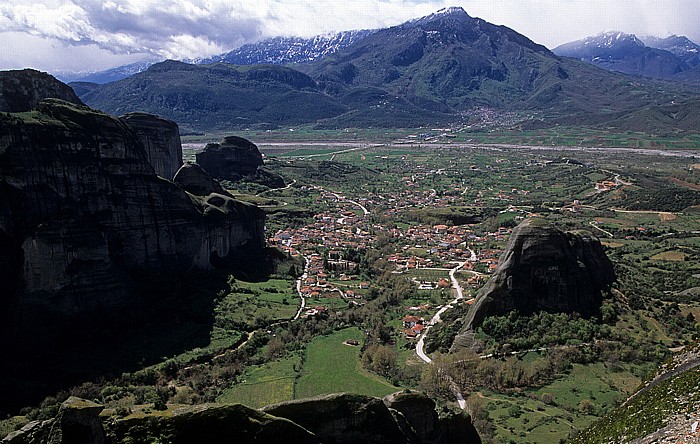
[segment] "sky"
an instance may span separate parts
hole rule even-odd
[[[663,37],[674,34],[685,35],[700,44],[700,0],[359,0],[35,0],[0,0],[0,39],[3,43],[0,53],[0,69],[33,68],[50,72],[85,72],[102,70],[146,59],[185,59],[215,55],[273,36],[309,36],[354,29],[372,29],[393,26],[414,18],[422,17],[445,7],[460,6],[470,15],[498,25],[505,25],[550,48],[605,31],[615,31]]]

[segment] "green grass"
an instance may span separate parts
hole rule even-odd
[[[696,415],[700,406],[700,370],[696,367],[662,383],[635,398],[631,403],[624,408],[619,408],[574,439],[575,443],[615,442],[628,441],[646,436],[664,426],[668,417],[676,413],[682,413],[688,415]]]
[[[258,408],[268,405],[294,399],[294,384],[298,369],[301,365],[301,357],[296,354],[287,358],[248,368],[241,378],[241,382],[226,389],[216,398],[217,402],[228,403],[240,403],[253,408]]]
[[[508,395],[484,391],[480,394],[488,402],[489,417],[495,427],[496,437],[505,441],[542,443],[547,442],[556,442],[567,437],[573,430],[583,430],[639,386],[640,379],[633,374],[627,365],[621,367],[615,372],[601,363],[585,365],[574,364],[571,371],[549,384],[536,390],[527,390],[521,394]],[[579,405],[584,399],[593,402],[593,411],[585,413],[579,411]],[[536,354],[527,354],[523,359],[536,359]],[[547,404],[542,400],[548,396],[553,398],[553,402]]]
[[[253,283],[238,281],[234,284],[233,290],[223,298],[216,308],[216,315],[218,323],[223,327],[232,326],[249,329],[261,326],[273,321],[291,319],[295,314],[298,308],[298,297],[292,286],[292,281],[280,279],[271,279],[266,281]]]
[[[303,398],[332,393],[346,392],[381,397],[400,390],[382,378],[362,369],[359,360],[360,348],[343,344],[347,339],[354,339],[363,342],[364,334],[357,328],[353,327],[339,331],[331,335],[314,339],[307,347],[303,370],[295,386],[295,398]]]
[[[14,416],[0,421],[0,439],[17,430],[18,430],[29,422],[26,417],[22,416]]]

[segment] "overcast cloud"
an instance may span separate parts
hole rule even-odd
[[[456,0],[452,1],[366,0],[349,1],[329,0],[176,0],[0,0],[0,34],[4,48],[0,57],[0,69],[30,67],[52,71],[67,69],[75,71],[103,69],[150,57],[184,59],[218,54],[267,37],[282,35],[312,36],[318,34],[353,29],[366,29],[392,26],[430,13],[447,6],[461,6],[470,14],[496,24],[505,25],[551,48],[566,42],[604,31],[615,30],[643,35],[666,36],[672,34],[686,35],[699,42],[700,0]]]

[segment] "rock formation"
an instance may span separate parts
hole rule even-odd
[[[383,401],[389,409],[399,412],[414,431],[421,442],[428,443],[481,443],[480,438],[468,415],[461,411],[457,412],[450,410],[446,410],[438,414],[435,401],[423,394],[415,391],[407,390],[386,396]]]
[[[515,310],[526,314],[542,310],[553,312],[577,312],[583,315],[593,315],[600,306],[602,290],[608,288],[615,279],[612,264],[605,254],[598,239],[587,231],[565,232],[539,219],[528,219],[514,229],[494,274],[477,295],[476,300],[468,314],[462,335],[478,327],[487,316],[502,314]],[[460,343],[458,335],[456,344]]]
[[[34,108],[43,100],[49,98],[55,98],[76,104],[83,104],[71,88],[57,80],[51,75],[31,69],[14,71],[0,71],[0,112],[26,112]]]
[[[85,107],[49,99],[40,104],[30,118],[20,114],[0,115],[0,262],[4,288],[0,300],[0,324],[14,334],[24,334],[32,338],[51,335],[72,322],[89,319],[93,322],[117,316],[121,311],[138,311],[145,300],[157,297],[142,287],[150,275],[179,275],[190,270],[211,269],[230,261],[244,261],[245,254],[261,251],[264,245],[264,212],[255,207],[218,194],[193,196],[172,182],[157,176],[149,163],[146,151],[132,130],[121,120]],[[163,171],[173,171],[178,165],[171,165],[163,158]],[[156,119],[139,119],[148,122],[156,133]],[[166,123],[165,134],[172,131],[171,125]]]
[[[222,143],[210,143],[205,146],[204,150],[196,155],[196,162],[208,173],[215,178],[233,181],[237,181],[246,176],[254,176],[259,168],[263,165],[262,155],[255,144],[243,138],[235,136],[229,136],[224,139]]]
[[[53,419],[32,422],[3,440],[2,444],[71,444],[84,442],[95,443],[105,442],[114,443],[153,442],[156,437],[167,437],[170,443],[279,443],[401,443],[422,444],[481,443],[480,439],[468,416],[462,412],[439,416],[435,409],[435,403],[424,395],[414,392],[403,392],[381,399],[359,395],[337,394],[279,404],[256,410],[237,404],[206,404],[194,406],[170,407],[167,413],[150,414],[145,412],[123,418],[97,417],[103,407],[92,402],[73,397],[64,402],[57,417]]]
[[[430,443],[434,444],[463,443],[479,443],[480,439],[468,416],[461,412],[439,418],[435,408],[435,403],[424,395],[414,392],[405,392],[388,396],[384,401],[369,396],[345,394],[335,394],[265,406],[262,410],[271,415],[286,418],[312,432],[324,443]]]
[[[137,137],[145,149],[149,162],[159,176],[172,180],[176,172],[182,165],[182,149],[178,127],[176,123],[150,114],[142,113],[129,113],[119,118],[133,129]]]
[[[228,194],[220,183],[213,178],[197,164],[184,164],[177,172],[173,178],[173,182],[192,194],[200,196],[206,196],[212,193],[227,195]]]

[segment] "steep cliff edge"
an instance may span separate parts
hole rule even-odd
[[[183,165],[181,140],[177,123],[150,114],[142,113],[129,113],[119,118],[124,122],[135,132],[137,137],[145,149],[149,162],[159,176],[172,180],[179,168]]]
[[[541,220],[529,218],[514,229],[496,270],[491,278],[479,292],[474,303],[467,316],[464,328],[455,341],[455,346],[464,345],[464,338],[484,321],[487,316],[502,314],[515,310],[525,314],[543,310],[553,312],[577,312],[583,315],[590,315],[596,312],[601,302],[601,291],[609,287],[615,279],[612,264],[605,254],[598,239],[588,232],[565,232]]]
[[[74,321],[113,318],[123,311],[136,311],[145,304],[152,304],[158,297],[142,285],[150,273],[178,275],[189,270],[214,268],[222,264],[239,260],[248,252],[259,252],[264,246],[264,213],[256,207],[236,201],[228,196],[195,196],[155,174],[143,145],[134,131],[121,120],[85,107],[56,100],[43,101],[34,112],[0,115],[0,246],[0,262],[9,290],[2,293],[1,315],[4,333],[35,338],[52,334]],[[179,167],[163,162],[171,170]]]

